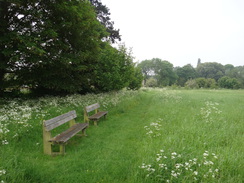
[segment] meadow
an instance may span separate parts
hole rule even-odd
[[[0,99],[0,183],[56,183],[60,182],[67,183],[103,183],[125,183],[184,182],[201,182],[240,183],[244,182],[244,90],[179,90],[142,88],[138,91],[124,91],[100,94],[74,95],[63,97],[44,97],[36,99]],[[83,122],[83,107],[97,102],[101,103],[101,109],[109,111],[107,118],[99,121],[98,126],[91,124],[87,131],[87,137],[75,137],[71,139],[66,147],[66,156],[49,156],[43,154],[42,133],[42,121],[62,114],[75,109],[78,115],[76,122]]]

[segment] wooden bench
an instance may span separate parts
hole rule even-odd
[[[75,120],[76,116],[77,118],[76,111],[71,111],[69,112],[61,115],[51,119],[44,121],[43,122],[43,139],[44,153],[47,154],[51,155],[60,154],[64,155],[65,153],[65,145],[69,139],[75,135],[86,136],[85,130],[89,125],[89,123],[76,123]],[[59,134],[52,138],[51,131],[52,130],[68,122],[69,122],[69,128],[66,130]],[[60,152],[53,152],[52,147],[52,145],[54,145],[57,144],[60,146]],[[81,134],[77,133],[81,132]]]
[[[104,118],[105,118],[108,112],[109,111],[99,111],[100,106],[97,102],[96,104],[93,104],[88,106],[84,108],[84,120],[85,122],[89,122],[89,120],[90,120],[94,121],[94,125],[97,125],[97,121],[102,117],[104,116]],[[94,114],[90,116],[89,115],[90,111],[91,112],[94,111]]]

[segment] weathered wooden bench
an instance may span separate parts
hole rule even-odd
[[[97,125],[97,121],[102,117],[104,116],[104,118],[105,118],[108,112],[109,111],[99,111],[100,106],[97,102],[96,104],[93,104],[85,107],[84,110],[84,120],[85,122],[89,122],[89,120],[90,120],[94,121],[94,125]],[[91,112],[94,111],[94,114],[89,116],[90,111]]]
[[[69,112],[61,115],[45,121],[43,121],[43,139],[44,153],[47,154],[51,155],[60,154],[64,155],[65,153],[65,145],[69,139],[75,135],[86,136],[85,130],[89,125],[89,123],[76,123],[75,120],[76,116],[77,118],[76,111],[71,111]],[[68,122],[69,122],[69,128],[61,133],[53,137],[52,138],[51,131],[54,129]],[[60,151],[61,152],[53,152],[52,147],[52,145],[56,145],[55,144],[59,145]],[[81,134],[77,133],[81,132]]]

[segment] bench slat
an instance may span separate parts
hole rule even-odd
[[[59,143],[64,143],[66,142],[72,137],[80,131],[88,127],[88,123],[78,123],[72,126],[72,127],[65,131],[53,138],[48,141],[52,142]]]
[[[89,117],[90,120],[97,120],[108,113],[107,111],[101,111]]]
[[[93,104],[84,108],[87,110],[85,111],[90,112],[100,107],[101,106],[97,103],[95,104]]]
[[[48,131],[49,131],[69,121],[76,118],[77,116],[75,111],[71,111],[69,112],[64,114],[51,119],[44,122],[45,129]]]

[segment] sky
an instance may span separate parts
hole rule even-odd
[[[175,66],[183,66],[189,64],[196,67],[199,57],[202,63],[207,62],[217,62],[223,64],[231,64],[235,66],[244,66],[244,0],[101,0],[101,2],[109,8],[111,13],[110,17],[114,23],[114,27],[120,30],[120,35],[127,48],[132,48],[136,63],[147,59],[158,58],[169,61]]]

